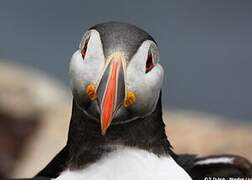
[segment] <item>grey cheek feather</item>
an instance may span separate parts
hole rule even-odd
[[[84,113],[86,114],[93,119],[99,119],[99,114],[96,101],[93,103],[87,95],[85,89],[86,91],[86,86],[89,84],[93,84],[97,81],[98,77],[98,73],[97,69],[93,69],[93,73],[90,73],[89,70],[95,67],[97,68],[97,66],[92,66],[92,68],[91,68],[85,63],[84,62],[81,55],[80,54],[79,50],[74,53],[74,54],[71,60],[70,67],[70,76],[72,87],[73,94],[74,98],[75,99],[78,106],[80,106]]]
[[[86,54],[84,60],[81,55],[80,49],[76,51],[73,55],[71,59],[69,73],[70,71],[70,77],[72,86],[72,90],[74,94],[75,97],[82,106],[87,107],[87,104],[90,104],[90,101],[88,97],[85,93],[86,88],[88,84],[92,84],[96,85],[97,82],[104,67],[105,61],[101,42],[98,31],[93,30],[89,31],[89,40],[88,42]],[[80,42],[83,43],[85,42]]]
[[[134,111],[136,113],[141,116],[146,115],[154,111],[155,108],[157,103],[161,88],[163,80],[163,74],[164,74],[162,66],[160,64],[156,64],[154,68],[149,72],[145,74],[145,65],[148,53],[148,51],[150,47],[154,43],[152,41],[146,40],[142,45],[132,59],[127,69],[127,83],[128,89],[136,93],[136,102],[130,107],[129,108],[130,111]]]
[[[135,109],[135,111],[141,112],[144,114],[150,112],[152,112],[155,108],[161,88],[163,77],[162,69],[156,67],[155,72],[153,68],[152,73],[152,74],[147,75],[139,74],[138,73],[137,78],[132,79],[134,78],[129,79],[129,89],[136,93],[136,95],[137,99],[135,104],[131,107]]]

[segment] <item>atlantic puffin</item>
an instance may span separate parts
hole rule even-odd
[[[116,22],[100,23],[92,27],[86,32],[81,40],[79,47],[72,56],[70,63],[70,77],[73,95],[72,112],[67,143],[65,147],[59,152],[47,166],[32,179],[42,178],[46,179],[55,178],[56,180],[83,179],[95,180],[99,179],[106,180],[153,179],[157,180],[174,179],[182,180],[199,179],[205,175],[223,175],[225,168],[221,161],[210,161],[214,158],[222,161],[225,156],[199,158],[193,155],[176,155],[165,133],[165,125],[162,118],[161,90],[164,74],[163,68],[159,61],[159,50],[156,42],[147,32],[133,25]],[[234,171],[241,175],[245,169],[243,163],[238,169],[234,164],[234,160],[243,158],[236,156],[227,156],[233,160],[226,164],[234,169],[224,172],[230,175]],[[251,164],[246,159],[246,173],[251,172]],[[215,166],[205,166],[213,163]]]
[[[164,72],[159,60],[159,55],[158,48],[155,41],[149,34],[133,25],[121,23],[103,23],[90,28],[84,35],[80,43],[79,48],[73,55],[70,62],[70,74],[73,96],[73,109],[69,131],[68,141],[66,146],[67,156],[67,160],[64,169],[56,179],[59,180],[67,180],[74,176],[76,180],[81,179],[97,180],[96,179],[112,180],[151,179],[161,180],[166,179],[174,179],[189,180],[191,178],[182,167],[177,164],[173,157],[173,152],[165,134],[164,124],[162,120],[161,101],[161,88],[163,80]]]

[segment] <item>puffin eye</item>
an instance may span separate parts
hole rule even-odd
[[[90,39],[87,39],[84,46],[81,51],[81,54],[84,61],[84,59],[87,51],[87,47],[88,41]]]
[[[153,57],[151,52],[149,52],[148,55],[146,63],[146,69],[145,73],[147,73],[152,70],[153,67],[155,66],[153,61]]]

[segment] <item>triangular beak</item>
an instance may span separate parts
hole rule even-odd
[[[101,133],[103,135],[105,135],[110,125],[113,118],[114,113],[123,102],[125,97],[125,84],[124,77],[123,60],[124,60],[122,55],[115,54],[110,60],[108,65],[105,70],[101,80],[98,87],[97,92],[98,100],[100,108]]]

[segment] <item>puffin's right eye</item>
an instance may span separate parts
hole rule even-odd
[[[153,56],[151,52],[149,52],[148,55],[146,63],[146,69],[145,73],[147,73],[152,70],[152,69],[155,65],[153,61]]]

